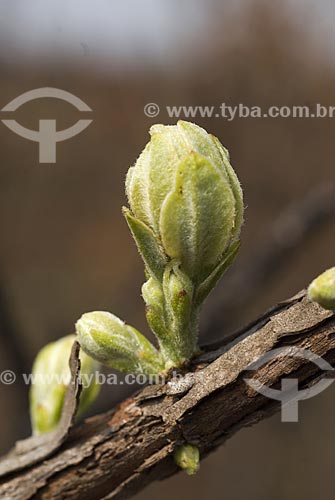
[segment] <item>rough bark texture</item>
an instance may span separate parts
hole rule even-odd
[[[280,410],[280,404],[259,394],[245,383],[244,378],[253,378],[270,387],[279,388],[282,377],[297,377],[301,388],[310,387],[322,377],[329,375],[314,363],[289,355],[292,346],[310,350],[325,359],[333,366],[335,361],[335,315],[308,301],[305,292],[301,292],[293,298],[276,306],[256,321],[224,341],[209,348],[193,363],[189,371],[180,380],[157,386],[148,386],[109,412],[89,419],[82,425],[71,429],[66,441],[45,460],[38,460],[15,472],[5,471],[0,486],[0,498],[9,500],[38,499],[50,500],[70,499],[81,500],[116,499],[127,498],[154,480],[161,479],[178,471],[173,460],[173,452],[176,447],[187,441],[199,446],[202,458],[212,451],[241,428],[254,423]],[[253,371],[245,371],[254,362],[261,359],[267,352],[278,347],[286,347],[288,356],[274,358]]]
[[[27,439],[17,442],[14,448],[0,463],[0,478],[9,474],[31,466],[36,463],[40,462],[57,451],[66,440],[70,430],[74,424],[76,413],[78,408],[81,390],[82,388],[79,375],[80,373],[80,362],[79,355],[80,347],[78,342],[74,342],[71,352],[69,363],[71,374],[71,381],[67,389],[64,401],[61,418],[56,430],[50,433],[31,437]]]

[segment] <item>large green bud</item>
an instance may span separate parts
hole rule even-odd
[[[41,349],[34,362],[32,372],[32,385],[30,391],[30,411],[33,434],[37,435],[49,432],[55,429],[60,419],[67,387],[71,379],[71,375],[69,365],[69,361],[72,345],[77,336],[73,335],[69,335],[54,342],[50,343]],[[95,373],[101,365],[81,351],[79,356],[81,364],[80,373],[83,389],[80,397],[80,401],[78,411],[78,415],[84,412],[93,402],[99,393],[100,387],[96,380]]]
[[[243,197],[240,183],[229,161],[228,152],[216,138],[197,125],[180,120],[175,126],[153,125],[150,130],[151,139],[133,167],[129,169],[126,181],[126,191],[131,210],[124,209],[125,216],[145,264],[148,280],[141,290],[147,307],[147,318],[151,328],[158,338],[161,350],[167,366],[180,365],[197,352],[197,325],[200,306],[234,259],[239,247],[239,236],[243,218]]]
[[[127,219],[151,275],[157,278],[162,272],[158,265],[163,266],[165,261],[174,259],[180,262],[181,269],[198,285],[215,269],[231,246],[238,238],[243,219],[243,202],[242,191],[237,177],[230,164],[228,152],[216,138],[197,125],[180,120],[175,126],[153,125],[150,130],[151,139],[133,167],[129,169],[126,181],[126,190],[132,214],[126,213]],[[147,246],[157,246],[150,251]],[[147,245],[142,241],[146,237]],[[155,240],[150,242],[150,236]]]

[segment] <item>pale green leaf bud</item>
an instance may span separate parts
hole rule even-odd
[[[142,289],[142,295],[145,302],[147,306],[153,308],[159,314],[163,316],[164,314],[164,296],[161,284],[153,278],[149,278],[149,280],[143,284]]]
[[[139,332],[134,328],[126,324],[116,316],[108,312],[97,311],[84,314],[76,323],[76,328],[79,342],[82,348],[88,355],[106,365],[127,373],[139,373],[150,374],[159,373],[164,367],[162,357],[158,350]]]
[[[229,162],[227,151],[216,138],[197,125],[180,120],[175,126],[154,125],[150,130],[151,139],[134,166],[128,172],[126,183],[126,190],[133,216],[151,231],[156,240],[156,247],[162,250],[167,259],[177,259],[181,264],[181,270],[187,273],[195,284],[204,280],[216,267],[224,254],[234,241],[238,238],[243,218],[243,197],[239,182]],[[142,237],[131,228],[141,253],[144,255]],[[151,272],[152,265],[148,265],[148,258],[143,257],[152,277],[160,278],[157,271]]]
[[[332,267],[313,280],[308,289],[308,295],[311,301],[316,302],[324,308],[330,310],[335,311],[335,267]]]
[[[180,366],[198,352],[197,341],[198,318],[201,305],[236,256],[239,246],[239,235],[243,220],[243,195],[239,181],[230,163],[228,152],[218,139],[193,123],[180,121],[174,126],[155,125],[150,128],[151,139],[132,168],[127,172],[126,191],[131,210],[123,209],[126,219],[145,264],[146,274],[149,279],[142,289],[143,297],[147,306],[147,320],[152,330],[157,336],[166,367]]]
[[[142,295],[146,305],[146,316],[149,326],[156,336],[161,347],[169,336],[169,327],[166,316],[165,309],[166,306],[165,299],[161,284],[153,278],[149,278],[149,280],[142,285]],[[163,357],[166,358],[164,350],[161,350]]]
[[[69,360],[73,343],[76,338],[76,335],[69,335],[54,342],[47,344],[38,354],[34,362],[32,373],[32,385],[30,391],[30,412],[33,431],[33,434],[37,435],[49,432],[56,428],[60,419],[67,387],[71,379],[71,375],[69,365]],[[96,380],[95,373],[101,365],[81,351],[79,356],[81,364],[80,375],[83,386],[78,411],[78,415],[84,412],[96,398],[99,393],[100,387]]]
[[[197,446],[189,444],[184,444],[175,451],[174,456],[175,463],[189,475],[193,475],[199,470],[200,464],[200,458],[199,449]]]

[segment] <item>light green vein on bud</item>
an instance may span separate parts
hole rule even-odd
[[[152,374],[159,373],[164,367],[162,357],[158,350],[139,332],[134,328],[126,324],[116,316],[108,312],[100,311],[95,311],[83,315],[76,324],[76,329],[81,347],[88,355],[106,365],[127,373],[137,373]]]

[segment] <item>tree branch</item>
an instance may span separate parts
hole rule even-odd
[[[178,471],[172,458],[173,450],[179,445],[187,441],[199,446],[202,458],[212,451],[241,428],[265,418],[280,410],[280,403],[263,396],[249,387],[243,379],[247,376],[273,388],[280,387],[281,377],[298,377],[300,389],[310,387],[321,378],[330,374],[305,359],[289,356],[292,346],[310,350],[333,365],[335,361],[335,315],[308,301],[305,291],[274,307],[267,313],[223,342],[205,350],[202,355],[193,362],[190,371],[177,381],[173,380],[164,385],[148,386],[107,413],[89,419],[82,425],[71,429],[67,441],[50,457],[4,477],[0,485],[0,498],[11,500],[46,499],[105,500],[127,498],[154,480],[162,479]],[[245,370],[271,350],[278,347],[286,347],[288,355],[275,358],[247,374]]]

